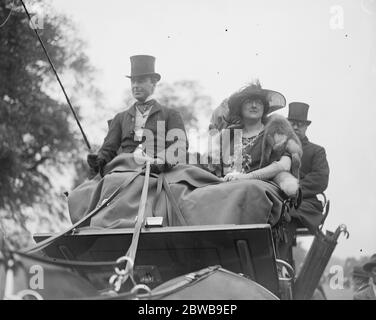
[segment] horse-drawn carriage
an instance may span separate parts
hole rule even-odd
[[[35,234],[34,238],[38,244],[27,252],[2,251],[0,267],[0,298],[9,299],[188,299],[310,299],[317,286],[336,244],[339,234],[347,229],[341,225],[335,233],[327,232],[326,236],[319,229],[300,272],[296,277],[294,267],[288,262],[278,259],[276,252],[276,229],[267,224],[245,225],[226,225],[163,227],[161,217],[143,218],[141,214],[144,200],[142,196],[139,211],[138,222],[134,229],[98,229],[84,227],[80,228],[82,221],[74,225],[68,230],[56,235],[48,234]],[[311,235],[307,229],[299,228],[296,236]],[[330,205],[326,202],[325,208],[327,216]]]

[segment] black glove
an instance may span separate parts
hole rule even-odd
[[[87,162],[90,168],[94,170],[95,174],[96,172],[97,174],[98,170],[97,164],[98,156],[97,154],[88,154],[87,157]]]
[[[98,170],[102,178],[103,176],[104,178],[104,168],[106,164],[106,160],[102,158],[98,158],[97,161]]]
[[[104,168],[106,164],[106,163],[105,159],[101,158],[99,158],[97,154],[88,154],[87,158],[87,162],[92,171],[96,174],[99,172],[102,178],[104,175]]]

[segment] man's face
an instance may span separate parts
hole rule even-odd
[[[295,132],[300,139],[303,139],[306,135],[306,131],[308,127],[308,124],[304,122],[301,121],[289,120]]]
[[[131,81],[132,93],[135,99],[142,102],[146,100],[147,97],[151,95],[154,91],[156,84],[150,76],[141,76],[139,77],[135,77],[131,78]]]

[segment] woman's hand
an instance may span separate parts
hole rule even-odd
[[[230,181],[241,180],[248,179],[248,178],[247,174],[236,172],[230,172],[232,173],[228,173],[223,179],[223,181],[227,182]]]

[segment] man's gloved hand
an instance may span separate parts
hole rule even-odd
[[[106,162],[103,158],[99,158],[97,154],[88,154],[87,158],[87,162],[89,166],[95,174],[99,172],[102,178],[104,175],[104,168],[106,164]]]
[[[106,161],[102,158],[98,158],[97,161],[98,170],[102,178],[103,176],[104,178],[104,168],[106,164]]]
[[[90,168],[94,170],[97,174],[98,170],[97,163],[98,158],[98,154],[88,154],[87,157],[87,162]]]

